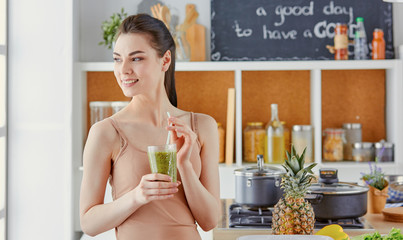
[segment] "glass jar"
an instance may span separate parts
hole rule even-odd
[[[314,162],[314,158],[313,151],[314,147],[313,136],[313,127],[310,125],[294,125],[292,129],[292,144],[299,155],[300,154],[301,154],[306,147],[305,157],[305,161],[306,163],[310,163]]]
[[[383,141],[375,143],[375,155],[378,159],[379,162],[394,162],[394,144],[388,142]]]
[[[337,60],[348,60],[348,37],[347,32],[348,28],[346,24],[338,23],[337,23],[335,28],[334,45],[334,59]]]
[[[323,150],[323,159],[326,161],[342,161],[343,159],[343,146],[346,142],[345,137],[345,130],[343,129],[335,129],[329,128],[324,131],[325,139],[324,137]]]
[[[176,47],[176,61],[190,61],[190,46],[186,38],[186,36],[185,32],[181,30],[177,30],[174,35],[174,39]]]
[[[353,160],[352,152],[353,144],[357,142],[362,142],[362,128],[360,123],[345,123],[341,126],[345,131],[346,139],[346,143],[343,147],[343,152],[345,161],[346,160]]]
[[[361,162],[365,162],[374,161],[375,159],[375,153],[374,144],[369,142],[357,142],[353,144],[352,145],[352,156],[354,161]]]
[[[92,101],[89,103],[90,109],[90,113],[91,125],[106,118],[111,116],[112,114],[111,102],[107,101]]]
[[[222,123],[218,122],[217,123],[219,139],[219,163],[224,163],[225,161],[225,131],[222,125]]]
[[[113,101],[112,103],[111,101],[112,114],[114,114],[118,112],[129,104],[129,101]]]
[[[243,151],[244,159],[245,162],[256,162],[257,160],[257,155],[262,155],[264,154],[265,142],[265,131],[263,127],[263,122],[248,122],[247,125],[244,130],[244,147]]]

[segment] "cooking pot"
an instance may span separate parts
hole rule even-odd
[[[283,195],[283,191],[280,186],[282,175],[286,172],[283,169],[271,166],[263,166],[263,156],[258,154],[257,166],[238,169],[234,170],[235,178],[235,202],[242,205],[246,205],[252,207],[269,207],[275,205]]]
[[[330,220],[361,217],[367,213],[367,197],[368,187],[350,183],[338,182],[338,179],[331,178],[333,183],[327,183],[330,181],[320,181],[320,183],[315,183],[310,186],[305,197],[311,204],[314,210],[315,218],[319,220]]]

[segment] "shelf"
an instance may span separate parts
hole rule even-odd
[[[396,133],[403,132],[403,128],[400,123],[403,121],[403,109],[398,105],[403,101],[403,97],[400,93],[403,88],[402,79],[402,69],[403,63],[402,59],[390,59],[386,60],[355,60],[337,61],[333,60],[315,61],[258,61],[214,62],[210,61],[206,62],[176,62],[176,72],[204,72],[208,71],[217,72],[224,71],[222,72],[234,71],[233,85],[236,90],[236,112],[235,141],[236,157],[234,165],[238,167],[244,165],[242,162],[242,131],[243,133],[242,96],[243,79],[248,76],[248,71],[308,71],[310,88],[309,101],[310,108],[309,124],[314,127],[315,150],[314,154],[316,159],[321,159],[322,155],[321,151],[322,147],[322,129],[323,125],[322,100],[323,75],[330,75],[323,71],[332,70],[385,70],[385,110],[386,140],[395,143],[395,159],[403,158],[403,138]],[[82,97],[86,95],[86,72],[113,72],[113,62],[82,62],[76,63],[76,67],[80,81]],[[83,98],[81,103],[85,106],[88,103]],[[400,161],[391,164],[395,166],[400,164]],[[344,162],[340,165],[352,165]],[[335,163],[320,163],[326,165]]]
[[[403,62],[399,59],[390,59],[386,60],[352,60],[336,61],[332,60],[316,61],[265,61],[245,62],[241,61],[229,62],[215,62],[211,61],[205,62],[176,62],[176,71],[248,71],[271,70],[275,71],[280,70],[335,70],[369,69],[392,69],[396,67],[396,64],[400,64]],[[113,62],[83,62],[81,63],[77,63],[81,71],[113,71]]]

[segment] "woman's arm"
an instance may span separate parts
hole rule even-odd
[[[197,114],[198,119],[199,137],[201,145],[201,163],[202,165],[200,178],[196,175],[189,159],[193,144],[196,140],[197,136],[189,127],[185,125],[178,119],[173,118],[175,126],[167,128],[172,130],[176,130],[180,138],[174,137],[174,139],[181,147],[178,153],[178,170],[181,176],[184,191],[191,211],[197,222],[202,229],[206,231],[213,229],[217,225],[220,214],[220,200],[219,196],[220,188],[218,166],[219,149],[218,138],[218,133],[216,121],[208,115],[201,114]]]
[[[120,149],[120,140],[116,131],[110,123],[106,121],[101,121],[93,126],[90,131],[84,151],[83,160],[84,167],[80,198],[80,218],[82,230],[88,235],[93,236],[119,226],[124,221],[140,207],[145,204],[153,200],[160,200],[172,197],[173,193],[177,192],[177,183],[171,183],[169,176],[160,174],[150,174],[143,176],[139,186],[133,186],[132,190],[110,203],[104,204],[104,197],[106,185],[111,170],[112,160],[118,153]],[[160,180],[166,182],[155,182],[155,180]]]

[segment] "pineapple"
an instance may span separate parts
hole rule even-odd
[[[290,153],[286,152],[287,157],[283,166],[286,170],[286,172],[282,179],[281,186],[284,190],[284,195],[274,207],[272,222],[272,228],[273,234],[279,235],[292,234],[299,234],[308,235],[313,233],[315,218],[314,212],[311,204],[304,199],[307,189],[310,185],[311,180],[315,178],[313,175],[312,169],[316,166],[316,162],[304,168],[304,156],[306,147],[300,157],[297,153],[293,145]]]

